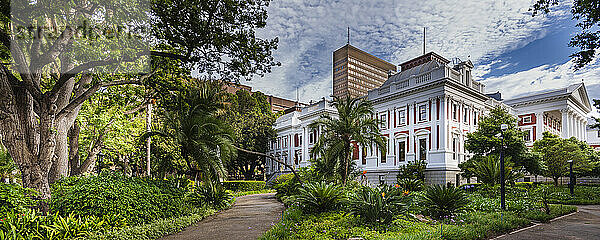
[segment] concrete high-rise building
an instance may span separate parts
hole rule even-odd
[[[333,95],[339,97],[343,98],[347,96],[356,97],[367,95],[368,91],[379,87],[388,79],[388,75],[390,71],[396,72],[396,66],[348,44],[333,52]]]

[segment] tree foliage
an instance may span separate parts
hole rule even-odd
[[[572,37],[569,43],[569,47],[575,47],[579,48],[579,51],[569,56],[575,59],[575,68],[580,69],[594,60],[596,54],[596,50],[600,47],[600,30],[597,29],[600,25],[600,2],[593,0],[575,0],[572,2],[571,9],[572,19],[577,22],[576,26],[580,28],[581,32]],[[562,1],[556,0],[537,0],[534,4],[532,9],[532,15],[535,16],[541,13],[547,14],[551,11],[551,7],[559,4]]]
[[[155,135],[164,137],[175,143],[179,148],[179,153],[189,169],[200,174],[200,179],[208,183],[220,181],[227,176],[224,163],[237,155],[233,143],[233,130],[218,117],[225,111],[223,86],[217,81],[190,79],[188,84],[179,91],[175,92],[170,101],[164,101],[161,106],[164,110],[161,119],[162,125],[160,130],[145,134],[143,138]]]
[[[467,133],[467,138],[465,142],[465,149],[477,156],[498,155],[499,157],[502,144],[504,142],[504,153],[507,158],[510,158],[516,167],[523,167],[530,172],[535,172],[539,170],[539,165],[537,159],[527,155],[528,150],[524,142],[523,137],[524,133],[518,128],[516,118],[510,114],[507,110],[501,107],[497,107],[491,110],[489,114],[482,117],[479,122],[479,127],[475,132]],[[501,124],[506,124],[508,129],[504,131],[500,130]]]
[[[269,0],[255,1],[242,0],[228,1],[213,0],[209,1],[154,0],[149,2],[137,0],[109,1],[68,1],[59,3],[46,1],[3,1],[0,16],[2,23],[0,27],[0,56],[4,63],[0,67],[0,134],[15,162],[23,174],[23,185],[37,189],[42,198],[50,198],[49,183],[69,173],[69,154],[67,133],[72,129],[83,103],[99,92],[111,87],[130,84],[144,84],[150,89],[164,94],[177,89],[167,84],[160,84],[161,80],[177,84],[181,67],[196,69],[200,75],[216,77],[226,81],[236,81],[240,78],[249,78],[255,74],[262,75],[276,65],[271,55],[277,44],[277,39],[262,39],[256,36],[255,29],[265,27]],[[161,64],[166,61],[177,64]],[[213,126],[208,123],[204,127]]]
[[[267,96],[260,92],[256,92],[252,93],[245,90],[241,90],[233,94],[229,94],[227,112],[224,118],[226,122],[232,126],[234,133],[236,146],[252,151],[264,153],[268,150],[268,144],[276,135],[273,125],[275,122],[277,115],[271,111],[271,107],[267,100]],[[255,170],[262,171],[265,163],[265,158],[257,155],[243,152],[239,152],[237,158],[229,162],[226,166],[231,173],[241,173],[246,180],[256,179]]]
[[[576,174],[583,175],[590,170],[590,162],[597,158],[596,153],[584,142],[578,140],[573,137],[569,139],[563,139],[555,135],[544,131],[543,138],[535,142],[534,145],[533,150],[540,153],[542,156],[544,167],[543,175],[553,179],[555,185],[558,185],[559,177],[568,176],[570,169],[569,161],[573,161],[573,170]]]
[[[374,145],[385,154],[387,146],[379,130],[379,121],[375,118],[371,118],[374,114],[372,103],[370,101],[358,98],[352,98],[348,97],[344,99],[335,97],[331,104],[337,109],[338,116],[323,115],[316,121],[309,125],[311,129],[317,129],[322,125],[322,131],[316,143],[311,151],[312,156],[318,153],[324,154],[326,159],[335,163],[335,172],[340,176],[345,184],[355,162],[351,160],[355,142],[358,146],[365,146]]]

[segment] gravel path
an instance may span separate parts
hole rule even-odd
[[[496,239],[503,240],[548,240],[571,239],[583,239],[587,240],[596,239],[600,239],[600,205],[587,205],[585,206],[578,206],[578,212],[574,214],[558,219],[547,224],[542,224],[511,234],[509,234]]]
[[[197,223],[186,228],[181,232],[161,238],[161,240],[197,240],[206,239],[210,240],[231,239],[257,239],[275,223],[279,220],[284,209],[282,204],[277,201],[273,193],[260,194],[238,197],[235,204],[232,208],[205,219]]]

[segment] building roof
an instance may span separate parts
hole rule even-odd
[[[381,86],[386,86],[391,84],[395,82],[400,82],[413,76],[418,75],[422,73],[428,72],[432,70],[445,65],[437,61],[430,61],[417,66],[402,71],[389,77],[388,80]]]
[[[587,92],[584,83],[576,83],[563,88],[547,90],[532,92],[520,95],[517,96],[511,99],[505,100],[504,103],[511,106],[519,105],[544,100],[556,98],[569,98],[573,101],[580,106],[585,113],[589,113],[591,110],[591,106]]]

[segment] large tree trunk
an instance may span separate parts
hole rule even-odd
[[[69,147],[69,161],[70,175],[73,176],[80,174],[79,169],[80,169],[79,146],[79,139],[80,127],[78,122],[74,122],[73,126],[71,128],[68,133]]]

